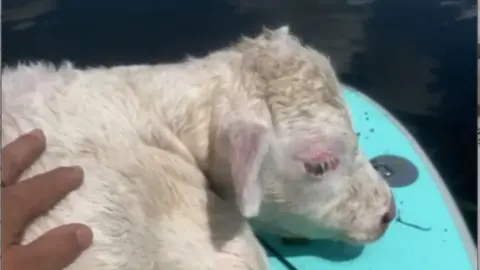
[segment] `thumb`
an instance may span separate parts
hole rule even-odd
[[[71,224],[67,225],[64,225],[51,230],[34,241],[18,250],[22,254],[18,257],[23,258],[22,266],[17,269],[57,270],[59,270],[64,268],[71,264],[82,252],[91,245],[93,238],[92,231],[87,226],[79,224]]]

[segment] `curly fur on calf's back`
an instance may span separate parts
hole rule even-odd
[[[61,165],[81,165],[85,171],[85,183],[81,188],[68,196],[46,215],[36,220],[26,231],[24,243],[28,243],[48,230],[63,223],[82,222],[91,226],[94,232],[94,244],[69,269],[267,269],[266,257],[247,223],[236,208],[224,202],[208,189],[205,177],[199,167],[206,166],[209,147],[210,111],[214,101],[214,92],[233,77],[231,53],[227,50],[212,55],[204,60],[191,60],[180,64],[149,66],[135,66],[78,70],[68,63],[58,68],[43,63],[24,65],[6,69],[2,75],[4,97],[2,127],[2,140],[5,145],[21,133],[34,128],[42,128],[47,136],[47,151],[33,167],[23,175],[23,179]]]

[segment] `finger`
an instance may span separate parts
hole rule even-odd
[[[31,270],[58,270],[63,269],[69,265],[87,248],[92,244],[93,236],[92,231],[87,226],[80,224],[70,224],[58,227],[48,232],[26,246],[18,246],[11,263],[16,266],[16,269]]]
[[[46,140],[42,131],[40,130],[35,130],[21,136],[11,143],[6,146],[2,149],[2,182],[5,186],[11,184],[17,180],[23,172],[26,169],[32,165],[33,163],[40,155],[44,151]]]
[[[83,178],[83,170],[79,167],[61,167],[43,174],[38,175],[12,186],[6,187],[3,192],[2,229],[3,237],[2,245],[5,243],[12,243],[22,233],[24,228],[35,218],[51,208],[71,191],[77,188],[81,185]]]

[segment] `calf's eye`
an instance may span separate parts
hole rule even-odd
[[[331,158],[333,159],[329,159],[322,162],[312,164],[308,163],[304,163],[304,167],[306,171],[307,172],[313,175],[318,176],[324,175],[326,173],[334,170],[338,167],[339,163],[339,160],[335,158]]]

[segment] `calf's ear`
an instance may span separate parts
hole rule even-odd
[[[249,218],[257,216],[259,212],[263,198],[262,185],[260,175],[262,164],[269,149],[268,134],[268,129],[266,125],[250,120],[236,120],[228,124],[225,130],[227,136],[228,160],[231,167],[230,169],[236,196],[236,201],[239,208],[244,217]]]

